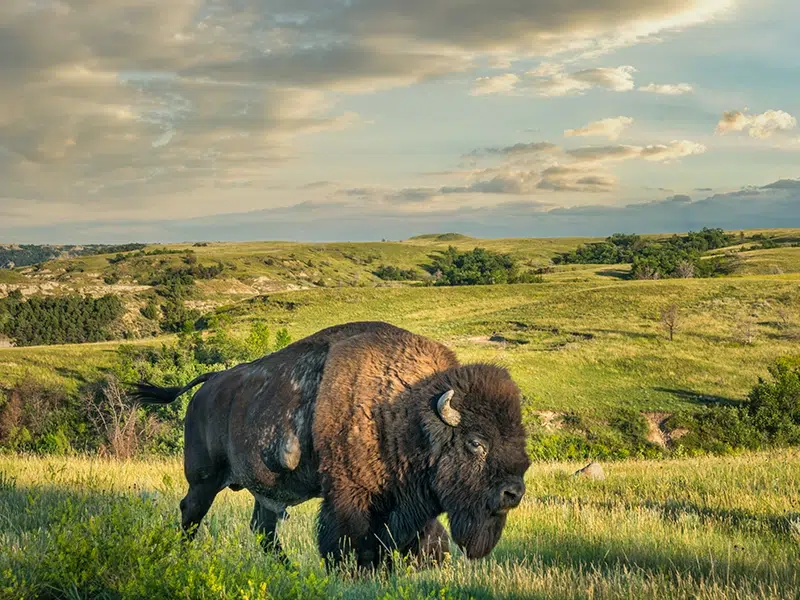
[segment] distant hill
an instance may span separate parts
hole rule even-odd
[[[444,233],[442,234],[423,234],[409,238],[409,240],[432,241],[456,241],[476,239],[459,233]]]
[[[29,266],[60,258],[70,258],[89,255],[135,250],[145,247],[145,245],[133,243],[121,245],[88,245],[84,246],[74,245],[0,245],[0,269],[9,269]]]

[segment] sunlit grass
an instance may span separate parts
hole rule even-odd
[[[157,591],[161,585],[198,597],[245,597],[238,591],[267,577],[275,597],[304,597],[291,591],[293,584],[305,594],[351,598],[399,597],[415,598],[444,589],[453,597],[509,598],[794,598],[800,591],[800,455],[796,450],[718,458],[623,462],[606,465],[606,480],[594,481],[569,477],[581,464],[566,463],[534,464],[528,474],[526,499],[512,515],[500,544],[488,559],[470,563],[456,550],[450,562],[438,570],[404,571],[355,582],[337,574],[327,579],[316,551],[313,530],[317,500],[290,510],[291,517],[278,531],[296,570],[282,571],[260,551],[248,528],[252,500],[247,492],[220,494],[199,534],[194,551],[181,551],[172,538],[178,527],[178,502],[186,489],[179,459],[120,462],[83,458],[0,457],[0,572],[19,590],[37,588],[30,576],[48,577],[47,597],[86,597],[85,589],[99,590],[107,597],[141,597],[141,590]],[[136,576],[119,570],[133,568],[108,540],[116,530],[137,539],[119,539],[119,552],[140,549]],[[73,564],[76,555],[89,562],[78,575],[58,569],[46,553],[61,552],[63,564]],[[64,543],[81,539],[80,549]],[[70,576],[85,587],[70,587]],[[51,565],[45,574],[40,563]]]

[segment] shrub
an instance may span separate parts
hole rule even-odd
[[[2,328],[0,332],[13,339],[17,346],[94,342],[112,339],[110,327],[124,315],[125,310],[121,299],[114,295],[108,295],[98,298],[76,296],[44,297],[33,297],[23,301],[20,296],[13,294],[0,301],[0,313],[5,315],[0,321]]]
[[[671,430],[684,429],[689,431],[678,443],[690,451],[725,453],[741,449],[755,449],[800,444],[800,357],[784,357],[776,361],[769,369],[771,379],[760,378],[743,404],[735,406],[711,406],[698,411],[680,413],[669,420],[668,426]]]
[[[800,358],[782,358],[769,368],[769,372],[772,377],[771,381],[760,378],[758,383],[749,393],[746,410],[755,427],[766,441],[777,445],[800,444]]]
[[[725,233],[722,229],[703,228],[700,232],[690,232],[685,236],[674,236],[668,240],[650,242],[641,239],[638,235],[615,234],[600,242],[583,245],[574,250],[557,255],[552,259],[555,264],[617,264],[628,263],[632,265],[631,277],[635,279],[658,279],[668,277],[707,277],[731,274],[735,269],[738,261],[733,254],[700,259],[705,252],[729,246],[737,242],[736,237]]]
[[[413,269],[402,269],[395,266],[387,265],[380,265],[373,273],[374,275],[383,280],[390,281],[411,281],[419,279],[417,272]]]
[[[426,266],[428,271],[436,277],[436,284],[453,286],[468,285],[485,285],[511,283],[518,283],[526,280],[530,281],[536,278],[535,274],[520,274],[517,262],[514,258],[506,254],[501,254],[481,248],[476,248],[468,252],[460,252],[454,247],[450,246],[447,251],[436,257],[431,265]]]
[[[185,332],[195,330],[201,317],[201,313],[194,309],[188,309],[181,299],[171,299],[161,306],[163,318],[160,325],[163,331],[168,332]]]
[[[160,310],[157,304],[151,299],[145,306],[140,309],[140,313],[146,318],[152,320],[156,320],[160,315]]]
[[[71,441],[76,441],[78,446],[84,445],[86,431],[81,421],[79,408],[74,400],[70,398],[64,389],[52,385],[48,385],[30,377],[26,377],[17,384],[3,393],[5,400],[0,409],[0,446],[13,450],[62,454],[70,452],[72,448]]]

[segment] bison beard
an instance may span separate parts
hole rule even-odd
[[[467,512],[458,511],[451,514],[451,532],[455,541],[464,551],[469,559],[483,558],[491,552],[497,544],[504,529],[507,517],[505,513],[492,514],[477,520],[474,515]]]
[[[341,566],[352,550],[360,567],[374,568],[393,548],[419,562],[440,561],[448,548],[447,534],[436,517],[446,511],[450,519],[452,536],[469,558],[483,558],[496,546],[504,529],[507,512],[518,505],[524,493],[524,474],[529,465],[521,416],[520,392],[505,369],[483,364],[461,365],[452,351],[437,342],[382,322],[359,322],[330,327],[257,360],[196,378],[184,387],[165,388],[141,383],[132,396],[145,403],[168,404],[198,384],[203,384],[188,405],[185,420],[184,470],[190,490],[180,504],[184,531],[191,537],[222,489],[247,490],[254,496],[252,530],[264,536],[265,548],[281,552],[275,526],[289,508],[315,498],[323,498],[318,521],[318,547],[328,566]]]

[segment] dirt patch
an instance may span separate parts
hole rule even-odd
[[[518,339],[512,339],[499,335],[494,335],[490,336],[473,336],[466,339],[471,343],[486,345],[496,345],[504,347],[510,345],[524,345],[529,344],[530,341]]]
[[[308,289],[308,286],[302,286],[285,282],[286,281],[275,280],[265,276],[259,276],[252,281],[251,286],[259,292],[257,293],[270,293],[286,291],[296,291],[304,289]]]
[[[586,332],[565,331],[557,327],[551,327],[535,325],[532,325],[517,321],[512,321],[508,323],[517,330],[526,331],[536,331],[558,335],[564,335],[585,340],[591,340],[595,338],[594,334]]]
[[[665,423],[668,418],[672,416],[671,413],[661,412],[646,412],[643,413],[648,425],[648,434],[647,438],[650,442],[666,448],[672,445],[673,440],[685,435],[686,431],[677,430],[674,432],[669,432],[665,427]]]
[[[561,420],[563,413],[551,411],[533,411],[540,419],[541,424],[544,429],[551,432],[562,428]]]

